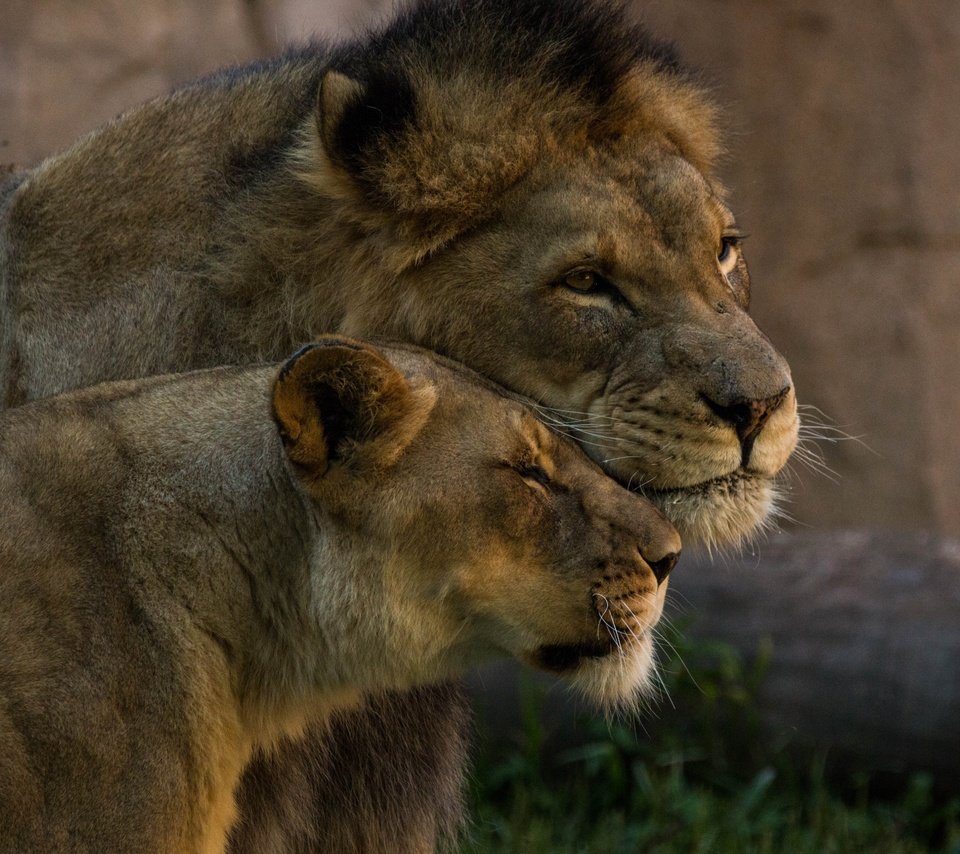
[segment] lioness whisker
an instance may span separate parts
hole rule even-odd
[[[596,419],[614,421],[616,420],[611,416],[579,410],[559,408],[547,406],[540,403],[533,403],[532,408],[541,411],[562,414],[570,414],[583,416],[589,419]]]
[[[660,699],[665,698],[672,708],[676,711],[676,705],[673,700],[663,675],[662,668],[658,665],[653,668],[652,673],[653,676],[659,684],[660,689],[659,691]],[[652,638],[655,650],[661,638],[654,632]]]
[[[695,687],[701,694],[705,694],[704,690],[697,680],[674,644],[655,627],[653,630],[654,637],[660,642],[667,646],[688,676]]]
[[[604,614],[609,610],[609,602],[606,597],[598,593],[593,593],[595,598],[603,600],[604,606]],[[598,611],[599,618],[597,628],[597,639],[600,640],[601,626],[605,627],[603,620],[603,614]]]
[[[598,612],[600,623],[606,628],[609,635],[616,647],[619,653],[622,653],[622,644],[619,635],[619,631],[615,623],[612,619],[608,623],[606,616],[610,611],[609,600],[601,594],[594,594],[596,597],[602,599],[604,603],[604,608],[603,612]],[[599,636],[599,625],[598,627],[598,638]]]

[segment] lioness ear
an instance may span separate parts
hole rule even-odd
[[[315,477],[323,476],[336,461],[384,466],[392,464],[425,422],[435,396],[432,386],[414,389],[399,371],[372,347],[342,337],[332,337],[301,349],[282,366],[275,381],[272,394],[273,413],[288,456],[293,463]]]
[[[413,88],[401,71],[385,70],[372,72],[368,80],[362,83],[336,70],[328,70],[321,81],[318,97],[318,122],[321,138],[328,157],[334,162],[345,168],[356,178],[363,179],[366,165],[377,160],[386,142],[414,120],[415,111]]]

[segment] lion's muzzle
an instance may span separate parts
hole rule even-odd
[[[746,469],[749,464],[754,444],[770,417],[781,407],[791,391],[789,384],[774,395],[760,399],[738,398],[728,402],[719,402],[704,394],[703,399],[710,410],[719,418],[733,427],[741,446],[741,466]]]

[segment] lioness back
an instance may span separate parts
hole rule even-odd
[[[411,688],[445,679],[492,655],[508,655],[567,678],[600,705],[630,705],[649,683],[652,634],[679,549],[678,535],[654,507],[608,480],[573,444],[543,427],[519,403],[425,353],[407,349],[378,350],[343,338],[327,338],[277,367],[223,369],[101,386],[24,407],[0,417],[0,735],[0,851],[221,851],[237,817],[233,792],[254,753],[288,749],[282,741],[356,703],[362,693]],[[362,802],[354,804],[356,822],[380,821]],[[376,770],[385,779],[397,771],[386,764]]]

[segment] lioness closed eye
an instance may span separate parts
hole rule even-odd
[[[652,665],[649,632],[660,615],[668,575],[679,553],[679,537],[656,508],[610,481],[573,443],[545,429],[523,407],[472,375],[413,348],[375,349],[348,339],[330,338],[302,350],[280,368],[220,369],[101,386],[8,412],[0,422],[0,602],[0,846],[3,850],[208,851],[222,847],[234,816],[233,791],[252,753],[356,700],[360,692],[411,686],[446,677],[489,655],[507,654],[563,675],[600,703],[626,703],[645,686]]]

